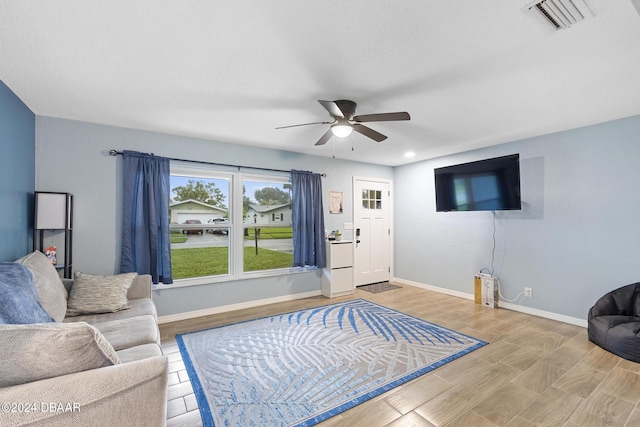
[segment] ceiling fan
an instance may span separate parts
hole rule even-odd
[[[354,101],[346,100],[337,100],[333,101],[317,100],[329,113],[333,119],[333,121],[314,122],[287,126],[277,127],[279,129],[302,126],[317,124],[327,124],[331,125],[329,131],[328,129],[314,145],[324,145],[334,135],[337,137],[346,137],[355,131],[378,142],[385,140],[386,136],[360,123],[366,122],[410,120],[410,115],[406,112],[383,113],[362,115],[355,116],[356,104]]]

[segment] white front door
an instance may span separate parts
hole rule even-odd
[[[357,286],[390,280],[391,253],[391,235],[390,224],[391,206],[390,181],[361,178],[354,178],[354,237],[355,249],[354,265],[355,285]]]

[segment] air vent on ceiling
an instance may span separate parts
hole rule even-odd
[[[523,11],[538,23],[553,31],[569,28],[572,25],[585,19],[593,16],[593,14],[583,0],[541,0],[524,8]]]

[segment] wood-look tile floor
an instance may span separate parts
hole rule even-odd
[[[403,284],[402,288],[375,294],[357,290],[353,296],[330,299],[316,297],[160,325],[163,349],[170,361],[167,426],[202,426],[195,397],[175,340],[175,334],[356,298],[363,298],[489,342],[490,344],[461,358],[330,419],[319,425],[324,426],[374,427],[379,426],[464,426],[479,427],[508,426],[523,427],[532,426],[575,427],[598,426],[640,426],[640,364],[624,360],[588,342],[586,328],[503,309],[491,309],[476,305],[471,301]]]

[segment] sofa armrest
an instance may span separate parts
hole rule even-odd
[[[164,355],[143,360],[75,373],[29,383],[0,388],[0,401],[3,406],[0,416],[0,425],[42,426],[43,425],[55,427],[100,425],[121,426],[165,426],[168,373],[168,360]]]
[[[128,300],[138,299],[145,298],[152,298],[152,284],[151,275],[138,275],[133,281],[131,286],[128,291],[127,296]]]

